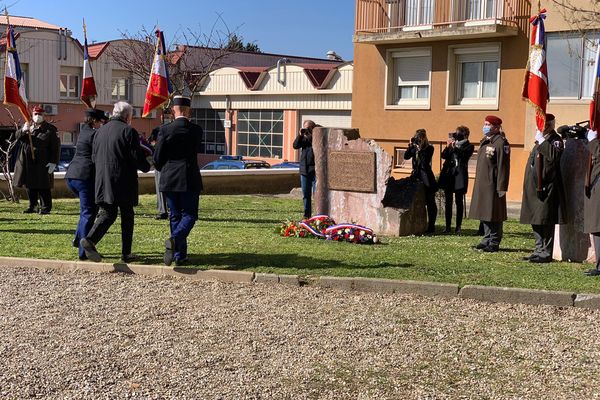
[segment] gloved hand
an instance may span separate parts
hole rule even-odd
[[[597,138],[597,131],[594,131],[590,129],[589,131],[588,129],[587,138],[588,142],[590,142],[595,139]]]
[[[543,133],[537,129],[536,130],[535,140],[539,143],[537,144],[542,144],[545,140]]]
[[[585,186],[585,196],[589,199],[591,196],[591,188],[589,186]]]
[[[540,201],[544,201],[548,196],[548,194],[546,190],[546,188],[542,188],[541,190],[537,190],[537,196]]]
[[[22,131],[25,132],[29,132],[31,129],[31,125],[30,123],[26,121],[23,125],[22,127]]]
[[[501,198],[505,196],[506,192],[507,191],[498,191],[498,196]]]
[[[56,168],[56,164],[54,163],[49,163],[45,166],[48,168],[48,173],[50,174],[54,172]]]

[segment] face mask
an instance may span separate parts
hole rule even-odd
[[[491,132],[491,126],[489,125],[484,125],[482,131],[483,129],[483,133],[485,136],[489,136]]]
[[[33,120],[36,124],[40,124],[43,120],[43,116],[38,114],[34,115],[33,116]]]

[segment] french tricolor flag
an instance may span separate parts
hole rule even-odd
[[[31,116],[28,107],[28,101],[26,97],[24,80],[17,51],[13,27],[8,23],[6,38],[7,36],[6,59],[6,65],[4,81],[4,104],[12,104],[18,107],[23,117],[27,121],[31,121]]]
[[[155,54],[149,81],[146,93],[142,117],[147,117],[155,109],[167,102],[172,89],[169,78],[166,62],[166,49],[163,32],[156,30],[157,42]]]
[[[596,52],[595,67],[595,71],[592,90],[592,100],[590,106],[590,129],[597,132],[600,128],[600,38],[597,43]]]
[[[84,47],[83,70],[83,77],[80,98],[85,105],[89,108],[94,108],[97,96],[97,92],[92,70],[89,59],[88,47],[86,29],[84,22]]]

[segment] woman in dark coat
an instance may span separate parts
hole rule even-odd
[[[453,134],[448,140],[446,148],[442,152],[441,157],[445,160],[443,165],[438,184],[439,188],[444,190],[445,196],[445,211],[446,227],[444,233],[450,233],[451,229],[453,198],[454,197],[456,204],[456,224],[455,233],[460,235],[463,215],[464,213],[464,200],[468,187],[468,163],[474,151],[474,146],[470,143],[468,139],[470,131],[466,126],[459,126]]]
[[[425,188],[426,203],[428,218],[428,226],[427,233],[433,233],[435,230],[435,223],[438,210],[435,199],[435,194],[438,188],[432,169],[432,159],[434,151],[433,146],[429,144],[425,129],[418,129],[413,137],[407,150],[404,154],[404,160],[412,159],[412,176],[422,182]]]
[[[584,232],[593,235],[594,246],[596,257],[596,267],[585,272],[587,276],[600,276],[600,186],[598,181],[600,180],[600,142],[595,131],[589,131],[588,136],[589,143],[588,148],[590,152],[588,163],[588,170],[586,176],[584,207]]]
[[[75,237],[73,241],[73,246],[79,248],[79,259],[83,260],[87,259],[84,249],[79,243],[82,238],[86,237],[92,226],[96,217],[97,211],[97,207],[95,202],[94,185],[95,168],[92,159],[92,148],[96,130],[106,122],[107,118],[105,114],[102,110],[94,109],[88,109],[86,112],[86,118],[80,132],[76,146],[76,150],[75,155],[68,168],[65,177],[68,187],[80,198],[80,218],[75,233]]]

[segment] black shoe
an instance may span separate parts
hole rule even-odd
[[[451,229],[450,227],[446,227],[443,232],[444,234],[448,234],[451,233]]]
[[[530,257],[529,262],[534,263],[548,263],[552,262],[552,257],[541,257],[537,255],[533,255],[535,256]]]
[[[93,242],[85,238],[81,239],[80,244],[83,248],[85,252],[88,259],[94,262],[98,262],[102,261],[102,257],[97,251]]]
[[[165,245],[164,264],[169,267],[172,263],[174,259],[175,242],[174,239],[170,238],[165,241]]]
[[[121,256],[121,261],[125,263],[129,263],[138,260],[139,258],[136,254],[130,253],[131,254]]]
[[[486,244],[480,243],[478,244],[474,247],[474,248],[478,250],[482,250],[486,248],[487,247],[489,246]]]
[[[462,232],[460,227],[456,227],[455,229],[455,233],[456,235],[460,235],[461,233]]]
[[[183,259],[179,260],[175,260],[175,265],[178,266],[184,266],[188,264],[188,258]]]
[[[74,238],[72,242],[72,246],[76,248],[79,248],[79,244],[80,240],[78,238]]]
[[[588,276],[600,276],[600,270],[596,269],[591,269],[587,271],[584,274]]]
[[[157,214],[155,217],[156,220],[164,220],[168,219],[168,213],[160,213],[162,214]]]
[[[34,213],[37,211],[33,208],[28,208],[23,211],[24,214],[29,214]]]
[[[489,245],[491,246],[487,246],[482,249],[485,252],[494,253],[492,252],[497,252],[499,251],[499,247],[497,246]]]
[[[85,261],[89,259],[88,258],[86,255],[81,255],[83,256],[79,256],[79,260],[81,261]]]
[[[46,215],[50,214],[50,210],[41,209],[39,212],[40,215]]]
[[[533,258],[538,256],[533,254],[532,255],[523,257],[522,258],[523,261],[529,261]]]

